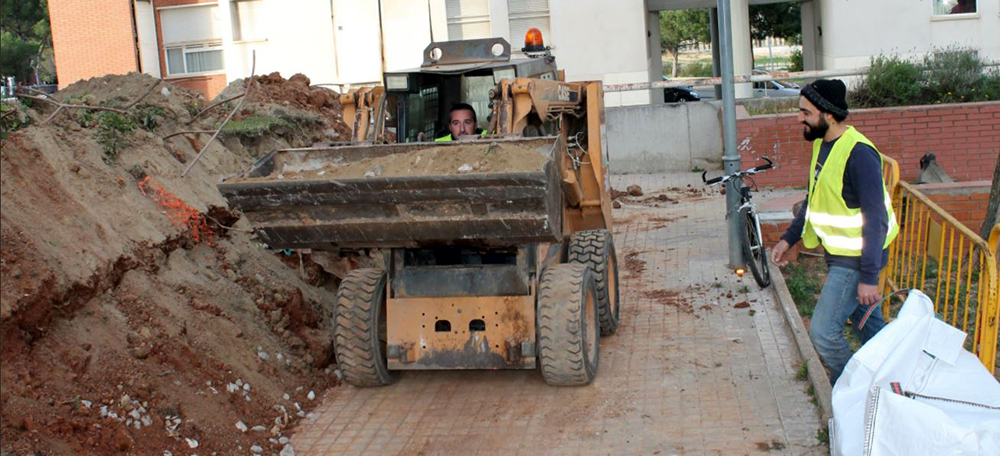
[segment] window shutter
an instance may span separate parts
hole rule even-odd
[[[456,40],[486,38],[491,37],[489,6],[488,0],[446,0],[446,10],[449,40]]]
[[[537,27],[542,33],[546,45],[551,45],[550,40],[549,4],[548,0],[509,0],[508,3],[510,35],[513,49],[518,50],[523,46],[523,40],[527,30],[533,27]]]
[[[218,13],[218,6],[211,6],[187,7],[182,8],[160,9],[160,13],[163,41],[165,45],[177,43],[220,40],[222,35]]]

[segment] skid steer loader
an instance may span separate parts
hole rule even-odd
[[[510,45],[501,38],[431,43],[418,70],[386,73],[383,89],[345,94],[345,105],[370,111],[353,113],[356,142],[349,145],[278,150],[260,159],[248,172],[217,186],[230,205],[243,211],[262,241],[274,249],[355,250],[380,251],[383,267],[352,270],[342,279],[335,301],[334,347],[346,381],[358,387],[392,384],[400,371],[431,369],[537,369],[551,385],[588,385],[595,377],[599,361],[599,336],[614,334],[619,323],[618,267],[612,235],[602,88],[601,82],[566,82],[535,31],[529,31],[528,58],[511,59]],[[446,129],[450,106],[461,101],[475,107],[485,134],[470,140],[430,142]],[[359,104],[356,96],[371,97]]]

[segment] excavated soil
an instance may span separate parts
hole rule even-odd
[[[358,179],[368,177],[384,177],[470,174],[496,172],[526,172],[542,170],[547,161],[546,157],[536,149],[517,144],[503,143],[486,144],[478,143],[431,147],[374,158],[368,158],[343,164],[323,163],[314,168],[297,171],[283,171],[279,177],[283,179]]]
[[[331,305],[337,280],[304,256],[279,254],[263,249],[239,214],[231,212],[215,187],[220,178],[246,169],[264,150],[213,143],[188,176],[180,176],[208,137],[178,136],[162,139],[173,131],[215,129],[228,112],[218,108],[189,125],[192,116],[209,103],[200,94],[137,74],[84,80],[54,95],[60,100],[80,104],[125,107],[155,83],[159,86],[139,104],[147,122],[132,133],[117,133],[115,154],[108,154],[107,135],[93,113],[67,109],[48,124],[41,123],[54,109],[41,101],[22,108],[33,124],[9,134],[0,147],[0,319],[0,451],[4,454],[86,455],[247,454],[257,445],[261,454],[279,454],[294,423],[307,414],[323,391],[339,384],[331,343]],[[294,126],[287,134],[271,134],[265,147],[303,147],[318,139],[335,140],[346,127],[339,123],[330,134],[331,124]],[[320,116],[340,111],[335,99],[309,111]],[[261,101],[247,101],[247,110],[260,109]],[[347,270],[357,261],[340,259]]]

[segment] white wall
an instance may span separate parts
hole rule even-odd
[[[720,110],[721,102],[715,101],[694,102],[608,108],[606,114],[609,163],[609,171],[618,174],[690,171],[694,167],[705,169],[716,169],[720,167],[723,147]]]
[[[552,37],[546,39],[552,47],[558,67],[565,70],[567,81],[600,80],[607,84],[649,82],[647,28],[647,8],[644,0],[620,0],[613,2],[598,0],[549,0]],[[649,91],[606,93],[605,106],[648,104],[650,100]]]
[[[431,25],[428,5],[425,1],[402,0],[382,0],[383,35],[385,42],[384,48],[386,57],[385,62],[387,71],[407,70],[420,67],[423,61],[423,51],[431,41]],[[435,38],[441,41],[447,38],[443,35],[439,37],[435,30]],[[448,33],[445,27],[444,34]]]
[[[912,56],[922,56],[935,49],[955,45],[977,48],[983,58],[994,61],[1000,61],[1000,0],[978,0],[978,13],[973,15],[933,17],[933,5],[932,1],[886,0],[860,2],[848,0],[820,0],[819,4],[822,29],[820,59],[823,69],[840,69],[867,66],[872,55],[891,53]]]
[[[257,58],[256,75],[279,71],[285,79],[299,72],[310,78],[313,84],[338,83],[336,54],[334,49],[333,26],[330,0],[263,0],[263,17],[267,20],[263,25],[263,39],[252,41],[233,41],[230,0],[218,0],[222,21],[224,54],[227,80],[231,81],[250,76],[254,50]]]
[[[154,10],[151,2],[133,1],[136,27],[141,67],[143,73],[159,78],[160,76],[159,56],[156,33],[154,14]]]

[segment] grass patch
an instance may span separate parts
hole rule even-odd
[[[282,110],[275,110],[269,114],[253,114],[237,120],[232,120],[225,125],[220,134],[226,136],[234,136],[243,139],[257,139],[267,134],[282,130],[293,130],[297,127],[317,124],[321,121],[318,117],[304,114],[287,112]]]
[[[829,439],[829,430],[828,426],[823,426],[822,428],[818,429],[816,437],[819,442],[820,443],[828,446],[830,442]]]
[[[814,385],[811,382],[808,387],[806,393],[810,398],[809,402],[810,401],[814,406],[819,407],[819,403],[816,394]]]
[[[796,371],[795,380],[800,381],[806,381],[808,378],[808,366],[806,363],[802,363]]]
[[[825,277],[825,265],[821,259],[803,258],[797,262],[788,264],[782,271],[786,279],[787,286],[801,316],[811,318],[823,284],[822,278]]]

